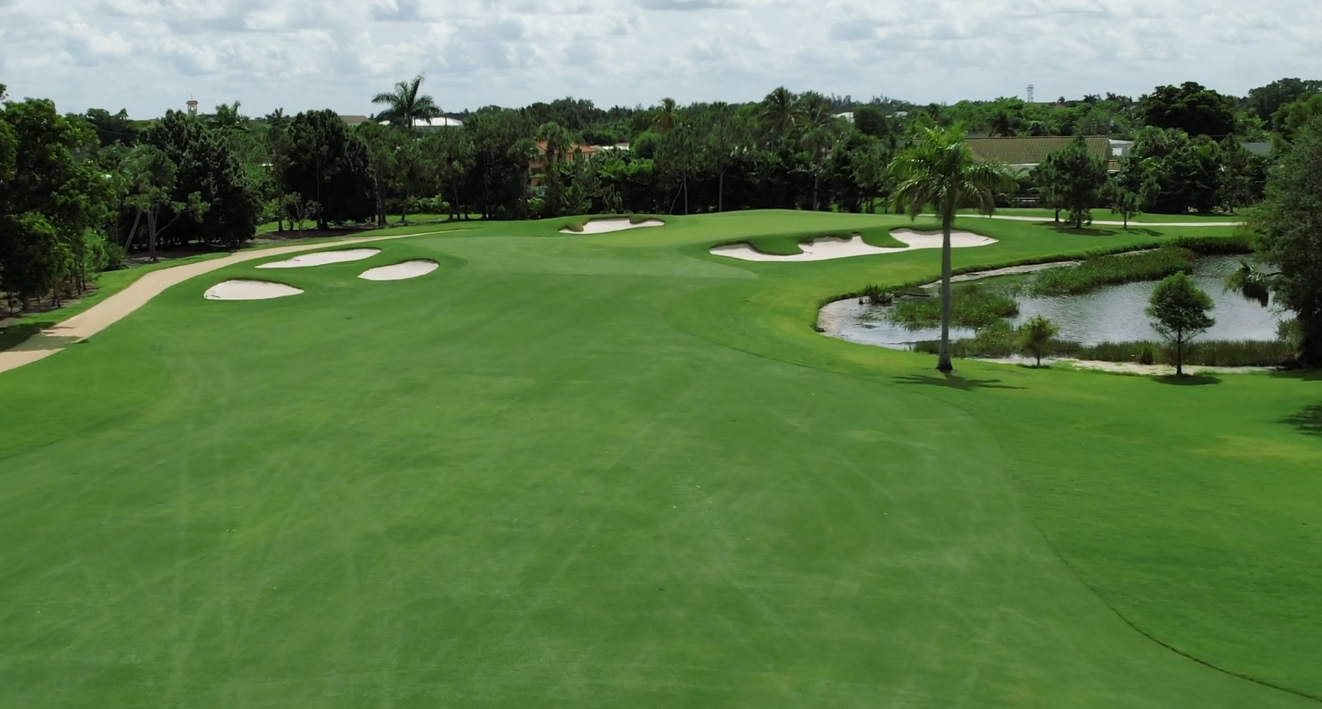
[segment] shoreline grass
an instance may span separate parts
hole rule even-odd
[[[1158,280],[1177,273],[1191,273],[1194,268],[1194,253],[1188,249],[1170,246],[1164,246],[1155,250],[1146,252],[1100,256],[1087,258],[1079,265],[1047,270],[1038,273],[1031,285],[1031,291],[1036,295],[1053,296],[1082,294],[1107,286],[1138,281]]]

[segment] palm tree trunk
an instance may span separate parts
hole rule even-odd
[[[954,204],[947,204],[943,211],[942,234],[941,326],[938,370],[944,373],[954,371],[950,353],[949,334],[951,314],[952,233]]]
[[[725,173],[721,172],[719,177],[718,196],[718,212],[723,212],[723,188]]]

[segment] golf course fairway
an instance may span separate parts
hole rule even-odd
[[[799,707],[1143,707],[1318,707],[1322,691],[1322,380],[1312,376],[1255,374],[1168,380],[957,361],[955,377],[940,376],[933,357],[840,342],[812,332],[818,305],[836,295],[939,276],[939,249],[802,263],[751,263],[708,254],[715,244],[932,225],[892,216],[757,212],[664,218],[665,226],[599,234],[559,234],[564,220],[503,224],[373,243],[381,252],[361,261],[259,271],[260,259],[231,265],[176,285],[87,341],[0,376],[0,707]],[[958,227],[997,239],[995,245],[954,251],[955,268],[987,267],[1189,235],[1230,236],[1234,227],[1108,227],[1074,233],[1027,222],[961,219]],[[222,280],[272,279],[304,291],[296,297],[251,301],[207,301],[202,293]],[[357,278],[367,269],[416,260],[439,264],[425,277],[380,283]]]

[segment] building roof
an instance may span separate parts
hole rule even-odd
[[[370,118],[364,115],[339,115],[344,124],[351,126],[356,126],[360,124],[368,122]]]
[[[1242,144],[1246,151],[1254,155],[1262,156],[1271,154],[1274,150],[1274,145],[1270,142],[1246,142]]]
[[[444,127],[462,127],[463,124],[461,120],[445,117],[439,117],[430,119],[413,119],[413,128],[426,128],[431,127],[435,128]],[[378,122],[383,125],[390,125],[390,120],[383,120]]]
[[[967,144],[976,160],[984,162],[997,161],[1013,167],[1030,168],[1044,162],[1051,153],[1069,145],[1076,139],[1071,136],[1032,136],[1030,137],[1003,137],[971,138],[967,139]],[[1107,164],[1108,170],[1117,168],[1112,153],[1111,142],[1107,136],[1084,136],[1084,142],[1090,153]]]

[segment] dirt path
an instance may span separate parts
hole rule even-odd
[[[411,234],[350,238],[338,241],[278,247],[239,252],[226,257],[159,270],[145,274],[126,288],[87,310],[64,321],[5,351],[0,351],[0,373],[15,369],[52,355],[71,345],[90,337],[130,314],[170,287],[190,279],[237,263],[294,253],[335,248],[345,245],[432,235],[457,231],[453,229]]]

